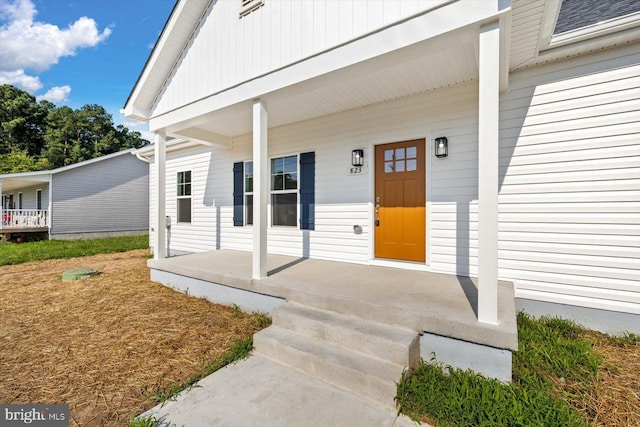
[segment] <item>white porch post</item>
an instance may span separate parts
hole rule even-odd
[[[156,133],[154,148],[154,187],[156,194],[154,241],[154,259],[161,259],[166,258],[166,236],[165,232],[166,198],[166,137],[163,131]]]
[[[253,243],[252,266],[252,276],[255,280],[267,277],[267,197],[268,193],[267,136],[267,108],[266,103],[262,100],[258,99],[253,102],[253,171],[254,175],[253,180]]]
[[[499,97],[499,60],[500,56],[499,35],[499,22],[494,22],[480,28],[479,37],[479,144],[478,189],[479,208],[478,223],[478,319],[482,323],[498,324],[498,199]]]
[[[53,224],[53,193],[52,189],[53,185],[53,181],[52,174],[48,174],[48,199],[47,210],[48,208],[47,215],[47,224],[49,237],[51,237],[52,228]]]

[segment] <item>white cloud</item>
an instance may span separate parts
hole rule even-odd
[[[8,18],[8,22],[0,27],[0,44],[3,48],[0,52],[0,66],[2,70],[14,71],[20,69],[32,69],[38,72],[46,70],[56,63],[62,57],[75,55],[77,50],[81,48],[94,46],[107,38],[111,33],[111,29],[107,28],[100,32],[95,21],[87,17],[81,17],[65,29],[61,29],[55,25],[39,22],[34,22],[35,8],[31,0],[16,0],[13,4],[7,0],[0,0],[0,16]]]
[[[4,71],[0,70],[0,84],[10,84],[20,88],[30,93],[33,93],[41,89],[43,85],[37,76],[30,76],[25,74],[24,70],[8,71]]]
[[[67,101],[69,95],[71,91],[71,88],[68,84],[63,86],[58,86],[54,87],[49,90],[44,94],[36,97],[37,101],[43,100],[43,99],[51,102],[55,104]]]
[[[11,83],[31,93],[41,89],[43,85],[37,76],[28,75],[24,70],[31,70],[37,73],[47,70],[58,62],[60,58],[75,55],[78,49],[95,46],[109,37],[112,29],[106,28],[100,32],[95,21],[87,17],[81,17],[64,29],[60,28],[56,25],[34,21],[37,11],[32,0],[0,0],[0,69],[0,83]],[[54,87],[41,98],[45,98],[51,93],[60,96],[65,92],[59,89],[69,86]]]

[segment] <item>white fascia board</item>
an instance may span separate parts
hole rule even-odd
[[[149,119],[149,127],[151,131],[157,131],[212,111],[265,96],[272,92],[336,71],[435,37],[443,35],[458,29],[499,19],[503,14],[510,12],[510,2],[497,0],[489,1],[457,0],[393,24],[343,44],[268,73],[254,78],[192,103]]]

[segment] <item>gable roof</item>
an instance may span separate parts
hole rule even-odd
[[[560,9],[554,31],[554,35],[595,24],[607,20],[623,16],[640,11],[640,1],[636,0],[619,0],[613,1],[591,0],[563,0]]]
[[[0,179],[34,177],[38,176],[51,175],[82,167],[88,166],[88,165],[106,160],[127,154],[133,154],[137,150],[133,148],[95,158],[73,164],[50,170],[37,171],[8,174],[0,174]]]

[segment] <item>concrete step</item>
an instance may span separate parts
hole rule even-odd
[[[273,324],[293,331],[303,335],[370,355],[405,367],[414,368],[419,364],[420,357],[419,336],[415,331],[366,320],[352,316],[292,303],[286,303],[273,311]]]
[[[299,334],[275,325],[273,325],[253,335],[255,351],[267,357],[300,370],[311,376],[371,399],[387,407],[395,408],[396,382],[400,380],[403,370],[403,366],[366,355],[362,353]]]

